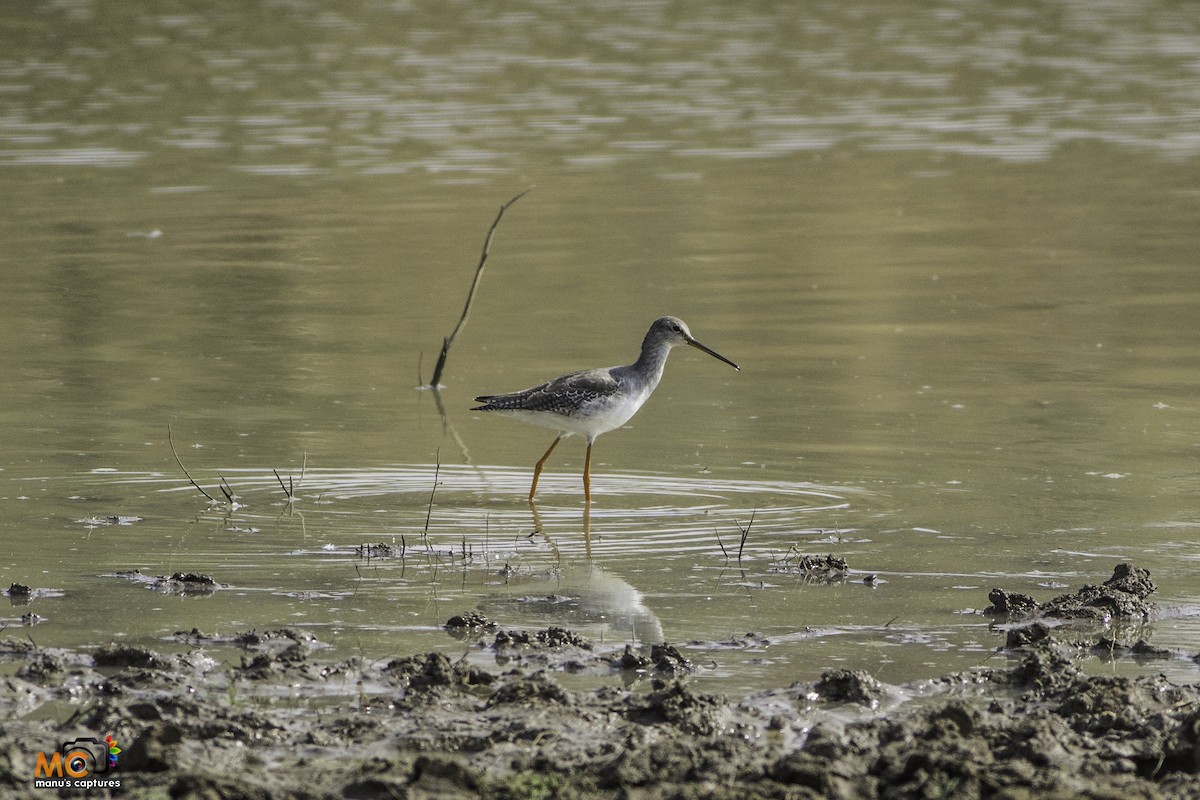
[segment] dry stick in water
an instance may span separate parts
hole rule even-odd
[[[427,538],[436,488],[440,469],[440,449],[435,452],[435,471],[433,483],[427,509],[427,515],[423,532],[423,537]]]
[[[497,227],[505,211],[513,204],[527,193],[529,188],[513,197],[502,205],[485,238],[481,255],[468,295],[461,317],[451,334],[444,339],[442,349],[430,382],[429,387],[436,389],[440,387],[440,381],[448,354],[450,348],[466,321],[479,285],[484,266],[489,255],[491,242]]]
[[[234,496],[232,490],[224,476],[219,474],[219,477],[221,481],[220,488],[225,497],[228,504],[232,507],[234,503]]]
[[[285,484],[282,479],[277,470],[272,467],[272,471],[282,489],[289,500],[293,498],[293,490],[289,485],[291,482],[291,478],[289,475],[289,484]]]
[[[295,490],[303,481],[306,468],[307,454],[305,450],[303,457],[301,473],[299,478],[293,485],[293,479],[290,475],[286,485],[276,469],[272,468],[272,471],[285,494],[289,500],[295,500]]]
[[[742,561],[744,546],[748,537],[751,528],[753,524],[756,512],[756,508],[752,513],[747,525],[744,529],[738,523],[738,526],[741,531],[741,539],[739,545],[737,557],[738,562]]]
[[[722,540],[720,536],[719,531],[714,528],[714,533],[716,537],[721,550],[727,563],[729,559],[729,555],[725,548]]]
[[[173,442],[171,426],[168,424],[168,440],[171,451],[177,463],[189,481],[198,491],[212,502],[219,502],[201,487],[190,475],[184,466],[174,447]]]

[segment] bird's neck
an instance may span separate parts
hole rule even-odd
[[[660,379],[669,353],[669,348],[652,346],[648,343],[644,343],[637,362],[632,365],[633,369],[647,378],[651,387],[656,386]]]

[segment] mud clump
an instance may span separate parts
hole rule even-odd
[[[656,679],[652,685],[652,691],[646,695],[642,704],[632,704],[627,713],[627,717],[643,724],[666,723],[686,733],[704,736],[712,735],[721,730],[726,721],[728,706],[724,701],[712,695],[695,693],[683,683],[677,680],[669,682]]]
[[[1037,613],[1040,606],[1034,598],[1025,594],[1008,592],[1000,588],[995,588],[989,593],[988,597],[992,604],[985,612],[991,615],[1012,618],[1021,618],[1031,616]]]
[[[169,660],[152,651],[144,648],[121,644],[110,644],[99,648],[93,655],[93,662],[98,667],[130,667],[148,669],[167,669],[170,665]]]
[[[489,619],[481,613],[474,611],[452,616],[446,623],[445,628],[449,631],[477,631],[497,628],[498,624]]]
[[[853,703],[870,708],[878,707],[886,695],[883,685],[864,671],[858,670],[839,669],[825,672],[815,686],[813,691],[823,699],[834,702]]]
[[[394,682],[403,688],[406,699],[436,693],[446,690],[457,689],[461,690],[489,686],[496,681],[495,676],[483,670],[457,662],[453,663],[442,653],[430,653],[425,655],[394,659],[383,670]]]
[[[500,705],[513,704],[533,705],[545,703],[568,705],[572,703],[571,695],[555,682],[550,676],[542,671],[529,676],[519,675],[511,675],[487,698],[487,707]]]
[[[995,588],[988,594],[992,604],[984,613],[1020,625],[1007,631],[1005,649],[1015,651],[1048,648],[1083,651],[1104,660],[1127,657],[1142,661],[1176,657],[1171,651],[1155,647],[1140,637],[1131,644],[1122,643],[1112,632],[1118,630],[1127,641],[1142,631],[1138,628],[1152,618],[1156,606],[1147,598],[1157,589],[1148,571],[1134,565],[1122,563],[1117,565],[1111,577],[1099,586],[1085,584],[1076,592],[1060,595],[1044,603],[1039,603],[1030,596]],[[1089,641],[1080,640],[1084,636],[1096,637],[1099,631],[1099,636]]]
[[[1139,639],[1131,645],[1125,645],[1110,637],[1101,637],[1091,648],[1093,653],[1103,660],[1110,661],[1127,656],[1139,661],[1172,658],[1176,654],[1165,648],[1160,648],[1152,645],[1143,639]]]
[[[689,660],[675,647],[666,643],[652,645],[649,658],[656,671],[660,673],[673,675],[694,672],[697,667]]]
[[[288,628],[274,630],[261,632],[255,630],[231,636],[226,639],[246,649],[286,650],[299,644],[306,649],[317,649],[324,646],[313,634]],[[221,641],[221,637],[214,637],[214,641]],[[195,628],[192,633],[198,633]]]
[[[651,672],[661,675],[680,675],[696,671],[696,666],[675,647],[667,643],[651,645],[648,655],[628,643],[619,657],[609,659],[609,663],[618,670],[634,673]]]
[[[584,638],[567,629],[553,626],[547,629],[530,632],[526,631],[502,631],[496,634],[493,646],[497,650],[526,647],[552,648],[556,649],[566,647],[577,648],[590,651],[594,646]]]
[[[1154,607],[1146,598],[1157,589],[1147,570],[1123,562],[1116,567],[1112,577],[1099,586],[1086,585],[1073,594],[1056,597],[1044,605],[1041,610],[1045,616],[1063,618],[1082,618],[1099,620],[1120,619],[1148,619]]]
[[[986,614],[1012,619],[1038,617],[1108,621],[1115,619],[1132,620],[1148,620],[1155,606],[1147,598],[1157,589],[1148,570],[1126,563],[1121,563],[1115,568],[1112,576],[1100,586],[1085,585],[1074,593],[1061,595],[1041,604],[1028,595],[1008,592],[997,587],[988,594],[992,605],[985,609]]]
[[[178,725],[156,721],[142,729],[137,739],[130,745],[126,747],[120,760],[121,769],[139,772],[160,773],[170,771],[177,748],[184,740],[184,732]]]
[[[1052,640],[1052,633],[1050,628],[1042,622],[1034,622],[1026,626],[1010,629],[1006,637],[1006,648],[1012,650],[1044,644],[1049,644]]]

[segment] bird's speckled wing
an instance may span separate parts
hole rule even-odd
[[[514,393],[475,397],[476,401],[485,404],[471,409],[485,411],[522,411],[547,412],[570,417],[597,402],[612,396],[617,390],[619,385],[608,369],[594,369],[574,373],[560,377],[535,387]]]

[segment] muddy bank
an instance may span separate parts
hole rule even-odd
[[[185,654],[165,654],[123,645],[106,646],[87,653],[41,650],[14,635],[0,640],[9,677],[0,682],[0,783],[7,795],[30,795],[36,755],[80,736],[112,736],[122,749],[112,776],[121,778],[123,797],[250,798],[935,798],[1200,798],[1200,686],[1171,684],[1161,677],[1092,677],[1080,672],[1078,660],[1096,655],[1081,643],[1096,635],[1046,621],[1043,606],[1025,608],[995,666],[911,686],[885,686],[861,671],[829,670],[815,683],[789,686],[732,701],[689,688],[690,661],[673,646],[603,651],[570,630],[510,631],[474,611],[449,619],[447,633],[497,656],[494,670],[433,653],[375,662],[321,660],[321,644],[305,633],[281,630],[218,639],[193,630],[178,637],[196,648]],[[601,688],[581,690],[564,687],[563,675],[582,671],[610,677]],[[1091,603],[1095,587],[1083,587],[1076,596]]]

